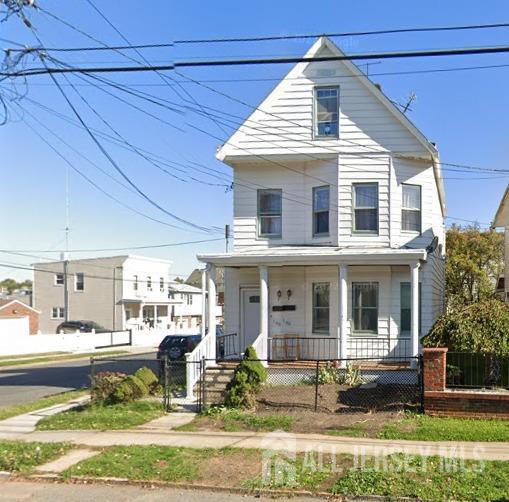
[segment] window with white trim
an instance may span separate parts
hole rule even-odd
[[[354,209],[353,222],[353,231],[361,233],[378,233],[378,183],[355,183],[353,186],[353,205]]]
[[[403,184],[402,187],[402,230],[405,231],[421,233],[422,202],[421,197],[421,186],[417,185]]]
[[[64,274],[62,273],[56,273],[54,276],[54,284],[57,285],[64,285]]]
[[[164,292],[165,291],[164,282],[164,278],[162,277],[160,277],[160,292]]]
[[[84,273],[76,273],[75,276],[75,291],[80,292],[84,291],[85,283],[84,277]]]
[[[400,334],[404,336],[409,336],[411,332],[411,282],[400,282]],[[419,283],[419,312],[418,316],[419,324],[419,332],[421,332],[422,303],[421,298],[421,283]]]
[[[378,306],[379,286],[378,282],[352,282],[352,305],[353,331],[359,333],[371,333],[376,334],[378,331]]]
[[[147,289],[148,291],[152,291],[152,281],[151,276],[147,276]]]
[[[136,291],[138,290],[138,275],[134,275],[133,278],[133,290]]]
[[[329,334],[330,326],[330,284],[325,282],[312,283],[312,332],[315,333]]]
[[[52,310],[51,318],[54,319],[64,319],[65,315],[65,309],[62,307],[53,307]]]
[[[313,236],[317,237],[329,235],[329,210],[330,186],[313,187]]]
[[[339,89],[336,85],[331,87],[315,87],[314,92],[315,134],[315,137],[333,137],[337,138],[339,133]]]
[[[257,191],[258,201],[257,207],[258,217],[258,237],[279,238],[282,236],[282,189],[263,189]]]

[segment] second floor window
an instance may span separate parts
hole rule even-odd
[[[164,290],[164,279],[162,276],[160,279],[160,292],[164,292],[165,288]]]
[[[54,277],[54,284],[57,285],[64,285],[64,274],[60,273],[56,273]]]
[[[318,333],[329,334],[330,304],[330,287],[329,283],[313,283],[312,288],[313,288],[312,293],[313,296],[312,301],[312,333]]]
[[[313,188],[313,236],[325,236],[329,235],[329,206],[330,186],[324,186],[322,187],[317,187]]]
[[[353,230],[357,232],[378,233],[378,184],[374,183],[360,183],[353,185],[353,204],[354,208],[353,223]]]
[[[282,234],[282,190],[278,189],[266,189],[262,190],[258,190],[258,235],[261,237],[280,238]]]
[[[148,291],[152,291],[152,281],[151,276],[147,276],[147,289]]]
[[[421,233],[421,187],[417,185],[402,184],[402,230],[405,231],[416,232]]]
[[[64,319],[65,315],[65,309],[62,307],[53,307],[52,309],[52,313],[51,318],[54,319]]]
[[[339,127],[339,87],[317,87],[315,90],[315,101],[314,105],[315,111],[315,137],[338,137]]]
[[[84,287],[85,283],[84,278],[84,274],[82,273],[76,273],[75,278],[75,291],[84,291]]]
[[[134,275],[133,280],[133,288],[136,292],[138,289],[138,275]]]

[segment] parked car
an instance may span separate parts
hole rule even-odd
[[[105,333],[110,331],[97,323],[93,321],[80,320],[76,321],[66,321],[62,323],[57,327],[56,332],[59,335],[61,331],[65,334],[75,333],[78,331],[81,333],[90,333],[93,329],[97,333]]]
[[[201,335],[168,335],[163,339],[158,348],[157,358],[160,359],[166,355],[169,360],[179,360],[184,359],[185,354],[192,351],[201,340]]]

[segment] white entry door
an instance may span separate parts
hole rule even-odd
[[[260,331],[260,294],[259,289],[249,288],[243,288],[241,291],[241,345],[240,349],[243,353],[246,348],[254,342],[258,336]]]

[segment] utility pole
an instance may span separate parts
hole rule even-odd
[[[65,179],[65,190],[66,194],[65,205],[65,216],[66,220],[65,233],[65,252],[63,258],[64,286],[64,320],[67,322],[69,319],[69,306],[68,283],[68,272],[69,250],[69,215],[70,211],[69,190],[69,168],[70,167],[66,166]]]
[[[230,225],[226,224],[228,225],[225,225],[225,245],[226,253],[228,253],[229,249],[229,245],[230,229]]]

